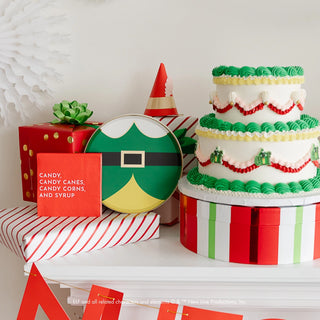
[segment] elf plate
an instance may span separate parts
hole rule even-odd
[[[85,152],[102,152],[102,201],[104,205],[114,210],[125,213],[138,213],[152,210],[164,203],[172,194],[176,188],[182,172],[182,152],[178,141],[172,132],[160,122],[150,117],[136,114],[132,114],[119,117],[103,124],[93,135],[87,145]]]

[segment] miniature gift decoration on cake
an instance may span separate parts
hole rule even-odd
[[[196,152],[198,163],[179,184],[179,189],[182,194],[180,203],[181,241],[188,249],[211,258],[232,262],[260,264],[272,264],[295,263],[320,258],[320,253],[318,244],[320,236],[319,205],[320,197],[319,144],[320,129],[318,120],[304,113],[306,91],[300,87],[304,81],[304,70],[300,67],[247,67],[221,66],[213,69],[212,74],[216,89],[211,98],[214,113],[203,116],[196,129],[198,140]]]

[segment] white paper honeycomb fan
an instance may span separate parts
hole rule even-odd
[[[64,18],[58,14],[49,16],[43,11],[56,2],[52,0],[8,0],[0,5],[0,123],[7,125],[14,122],[12,120],[18,117],[23,120],[30,116],[30,110],[36,108],[40,109],[51,94],[49,83],[52,79],[60,79],[61,75],[58,74],[53,67],[55,61],[65,60],[66,55],[54,48],[55,45],[64,41],[66,36],[57,31],[49,31],[50,27],[57,26]]]

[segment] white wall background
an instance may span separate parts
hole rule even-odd
[[[179,113],[199,116],[209,112],[208,93],[212,89],[211,72],[212,68],[221,64],[241,66],[278,65],[302,65],[305,70],[307,97],[307,107],[306,112],[319,118],[318,105],[320,70],[320,3],[316,0],[292,1],[272,0],[265,1],[245,0],[237,1],[187,0],[60,0],[56,8],[49,10],[57,10],[66,16],[65,31],[70,34],[70,42],[62,46],[70,56],[69,61],[55,67],[63,74],[63,82],[52,84],[55,91],[53,100],[49,100],[42,111],[23,124],[48,121],[52,120],[51,109],[54,102],[59,102],[63,99],[75,99],[81,102],[87,102],[94,111],[93,120],[105,121],[117,115],[130,112],[143,113],[160,63],[164,62],[168,74],[173,80],[175,99]],[[0,207],[5,208],[23,204],[21,192],[17,126],[24,123],[17,123],[16,127],[0,128]],[[0,301],[1,319],[15,319],[19,308],[26,281],[23,275],[23,263],[4,247],[0,246]]]

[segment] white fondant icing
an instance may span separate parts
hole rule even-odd
[[[291,121],[295,121],[300,118],[301,112],[296,106],[288,114],[282,115],[277,114],[265,106],[264,109],[259,111],[252,115],[244,116],[238,109],[234,108],[225,113],[220,113],[216,112],[216,118],[233,123],[240,122],[246,125],[251,122],[255,122],[259,124],[266,122],[274,123],[278,121],[287,122]]]
[[[268,102],[276,101],[280,105],[286,105],[292,98],[292,93],[298,91],[301,93],[296,96],[301,96],[301,100],[304,95],[302,93],[300,84],[269,85],[264,84],[258,85],[218,85],[216,87],[216,95],[222,105],[228,105],[230,101],[230,93],[233,97],[237,97],[247,105],[252,105],[252,102],[261,100],[261,94],[264,93],[264,98],[271,101]],[[290,112],[284,115],[280,115],[272,111],[268,107],[251,115],[244,116],[240,111],[234,108],[225,113],[217,113],[215,117],[232,123],[239,122],[246,124],[250,122],[256,122],[260,124],[264,122],[269,122],[274,123],[278,121],[282,121],[285,122],[298,120],[300,118],[301,112],[296,106]]]
[[[210,158],[211,153],[218,147],[222,149],[228,157],[234,161],[234,163],[243,167],[252,164],[252,160],[261,150],[270,151],[274,159],[281,159],[281,164],[299,164],[310,151],[313,145],[319,146],[318,139],[314,138],[310,139],[280,142],[244,141],[223,140],[199,136],[198,144],[201,150],[202,158],[206,159]],[[283,172],[275,168],[268,166],[262,166],[255,170],[245,173],[241,173],[235,172],[227,168],[220,164],[211,164],[205,167],[199,166],[199,172],[219,179],[224,178],[230,181],[237,180],[245,182],[254,180],[260,183],[268,182],[272,184],[281,183],[288,183],[294,181],[309,179],[315,176],[317,169],[311,161],[300,171],[296,173],[289,173]]]

